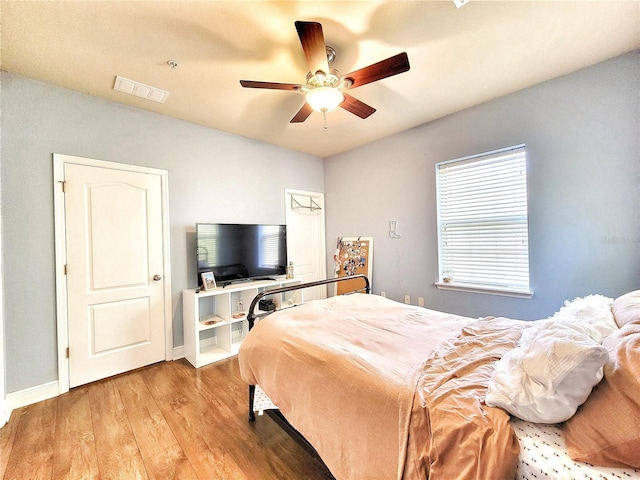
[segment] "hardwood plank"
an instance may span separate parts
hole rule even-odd
[[[266,478],[275,473],[279,473],[287,467],[278,464],[274,467],[271,463],[279,463],[275,457],[269,462],[269,454],[259,440],[256,434],[255,425],[248,422],[247,417],[247,401],[238,402],[240,396],[228,393],[227,389],[230,383],[235,383],[233,377],[219,373],[230,366],[220,362],[212,368],[199,369],[198,375],[201,394],[206,396],[209,400],[210,404],[205,411],[200,412],[201,418],[207,425],[207,430],[202,433],[206,441],[211,442],[213,436],[220,445],[224,445],[226,450],[249,478]],[[252,445],[251,449],[244,448],[246,444]],[[265,464],[270,465],[265,470]]]
[[[57,399],[53,398],[28,406],[23,413],[20,418],[4,478],[6,480],[23,480],[50,479],[52,474],[53,446]]]
[[[53,447],[54,452],[52,480],[63,479],[100,479],[98,463],[91,413],[90,400],[87,388],[80,387],[58,397],[58,404]]]
[[[237,357],[234,357],[223,361],[203,367],[197,370],[196,375],[196,384],[201,392],[207,392],[206,395],[214,395],[222,401],[231,409],[238,412],[244,410],[248,418],[248,385],[241,379]]]
[[[267,451],[278,457],[285,465],[285,469],[291,472],[292,476],[300,478],[335,480],[331,473],[321,460],[319,460],[315,452],[312,454],[288,433],[284,430],[282,426],[271,417],[266,414],[262,416],[258,416],[255,422],[256,426],[257,443],[264,445]]]
[[[13,445],[16,435],[17,427],[20,421],[20,419],[25,410],[24,408],[13,411],[9,420],[0,430],[0,479],[4,478],[5,471],[6,471]]]
[[[198,369],[197,377],[199,381],[197,385],[202,395],[209,399],[211,405],[202,415],[210,424],[211,431],[218,432],[215,439],[222,444],[248,478],[274,479],[295,478],[302,473],[302,478],[313,478],[320,470],[321,478],[332,478],[324,465],[313,458],[283,430],[269,418],[263,417],[252,423],[248,422],[248,386],[241,380],[237,358],[230,359]]]
[[[180,446],[176,444],[170,447],[166,451],[161,452],[154,456],[145,458],[144,460],[150,480],[198,480],[199,478],[184,452]]]
[[[196,370],[184,360],[177,360],[179,361],[166,362],[143,369],[140,372],[149,390],[163,414],[178,409],[187,404],[196,402],[200,399],[196,388]]]
[[[173,371],[180,374],[168,384],[161,384],[156,393],[164,386],[163,398],[171,397],[170,391],[175,388],[175,382],[189,382],[189,399],[181,399],[186,403],[177,410],[164,413],[187,456],[194,466],[199,475],[221,475],[226,478],[262,478],[265,472],[251,462],[239,469],[234,458],[228,453],[237,450],[227,443],[218,441],[222,436],[229,437],[225,432],[230,426],[230,410],[221,399],[231,377],[223,375],[208,376],[203,370],[187,366],[191,371],[185,372],[180,368]],[[228,360],[210,366],[209,370],[223,369],[223,371],[234,368]],[[243,411],[236,395],[235,399],[227,400],[237,411]],[[206,453],[207,459],[203,463],[197,456],[197,451]],[[242,424],[248,423],[245,418]],[[212,467],[215,473],[209,472]],[[238,381],[234,378],[233,383]]]
[[[16,410],[0,434],[0,478],[25,480],[40,479],[165,479],[195,480],[240,479],[280,480],[286,478],[313,480],[333,479],[328,470],[305,451],[268,417],[262,416],[252,423],[247,422],[247,387],[240,378],[237,359],[233,358],[197,370],[184,361],[165,362],[75,389],[60,397]]]
[[[243,472],[226,452],[226,448],[216,440],[219,433],[203,414],[208,410],[189,404],[179,409],[166,413],[165,416],[186,456],[200,478],[210,480],[222,480],[245,479]]]
[[[91,384],[89,388],[89,392],[93,426],[96,439],[96,448],[101,478],[144,479],[148,479],[144,463],[128,420],[125,409],[115,384],[111,379]]]
[[[122,400],[139,449],[144,459],[159,455],[178,443],[149,390],[140,372],[136,371],[129,374],[120,376],[114,379]]]

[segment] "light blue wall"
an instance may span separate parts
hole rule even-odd
[[[7,393],[57,380],[57,355],[54,257],[53,194],[53,152],[169,170],[169,196],[170,202],[174,346],[183,345],[181,290],[195,286],[194,229],[197,221],[280,223],[285,222],[284,189],[289,188],[322,192],[324,187],[322,159],[203,127],[2,72],[2,142],[1,149],[3,254]]]
[[[428,307],[472,316],[499,315],[525,319],[543,318],[554,313],[565,300],[597,292],[614,297],[640,286],[640,52],[636,51],[577,72],[489,102],[325,160],[325,185],[328,245],[333,245],[338,236],[374,236],[373,288],[375,292],[386,291],[387,296],[400,301],[407,292],[415,303],[417,296],[423,296]],[[525,143],[528,154],[528,177],[531,285],[535,293],[531,300],[437,290],[433,284],[438,278],[434,163]],[[398,219],[399,241],[389,237],[389,222]]]

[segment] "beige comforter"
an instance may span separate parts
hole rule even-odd
[[[523,322],[504,319],[472,319],[401,304],[378,296],[359,294],[309,302],[295,308],[274,313],[257,323],[243,343],[239,355],[241,376],[248,384],[259,384],[288,420],[315,448],[335,477],[340,480],[397,479],[498,479],[514,477],[519,446],[504,411],[484,406],[483,400],[493,363],[517,343]]]

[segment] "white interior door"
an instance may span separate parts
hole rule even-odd
[[[73,387],[166,359],[165,284],[166,278],[163,243],[163,187],[160,175],[117,168],[107,168],[69,163],[64,163],[64,194],[65,216],[69,386]]]
[[[287,247],[288,259],[294,263],[294,273],[296,277],[300,277],[306,282],[321,280],[326,278],[326,264],[324,194],[320,193],[287,189],[285,193],[287,236]],[[326,286],[305,289],[304,294],[305,301],[315,299],[326,298],[327,294]]]

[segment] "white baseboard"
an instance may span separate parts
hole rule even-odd
[[[184,346],[182,345],[183,346],[174,347],[173,350],[173,360],[177,360],[181,358],[184,358]]]
[[[16,409],[58,396],[59,394],[59,389],[58,380],[32,387],[19,391],[8,394],[5,400],[5,412],[7,420],[10,416],[12,411]]]
[[[11,411],[6,400],[7,399],[0,399],[0,428],[2,428],[9,420],[11,413]]]

